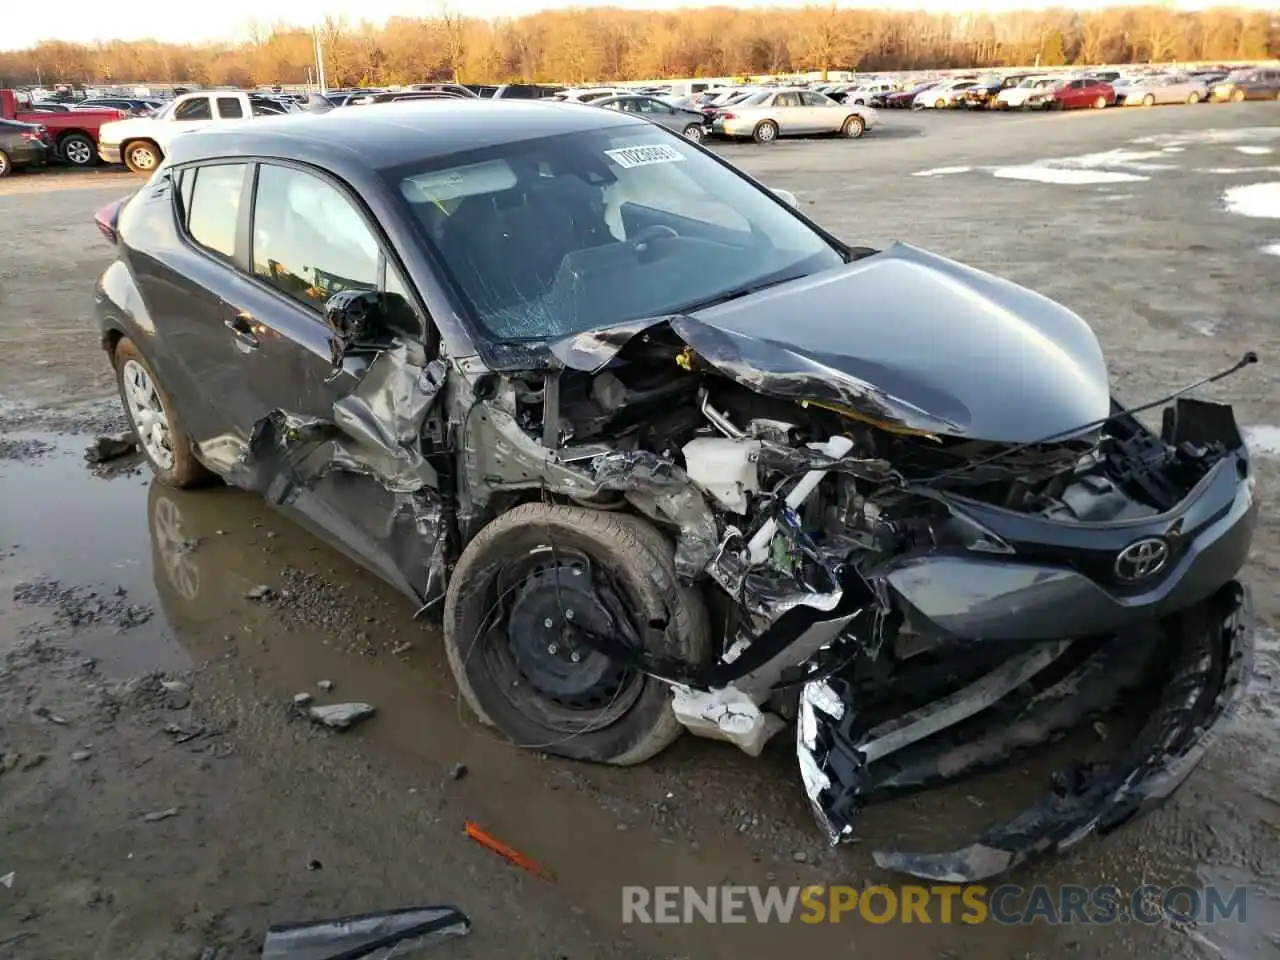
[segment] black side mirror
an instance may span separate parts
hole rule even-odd
[[[330,330],[331,361],[335,371],[341,368],[344,357],[354,353],[378,353],[394,345],[396,336],[391,326],[382,293],[367,291],[346,290],[334,294],[325,301],[325,321]]]

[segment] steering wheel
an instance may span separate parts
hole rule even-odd
[[[628,238],[627,243],[642,261],[654,259],[650,252],[650,241],[662,238],[676,238],[680,235],[671,227],[659,224],[646,227],[637,232],[634,236]]]

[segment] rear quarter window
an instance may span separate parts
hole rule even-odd
[[[235,241],[245,177],[249,167],[246,163],[208,165],[184,171],[181,193],[185,200],[186,226],[189,237],[199,246],[211,252],[229,259],[235,254]]]

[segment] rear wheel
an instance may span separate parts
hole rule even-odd
[[[946,99],[941,99],[936,100],[934,105],[936,109],[945,109],[947,105]]]
[[[683,135],[688,139],[694,142],[699,143],[704,139],[704,129],[702,125],[691,123],[684,128]]]
[[[209,472],[195,457],[193,445],[186,433],[182,420],[148,362],[132,342],[126,338],[117,343],[113,358],[116,369],[118,389],[132,430],[156,477],[164,484],[180,488],[193,486],[209,477]]]
[[[1155,105],[1155,96],[1149,93],[1142,98],[1142,105],[1145,107],[1151,107]]]
[[[79,167],[85,167],[93,165],[97,161],[96,145],[88,136],[78,133],[70,133],[61,138],[59,142],[59,152],[61,157],[66,163]]]
[[[1107,100],[1105,96],[1100,95],[1095,99],[1094,104],[1095,109],[1099,109],[1100,110],[1106,108],[1107,104]],[[1144,100],[1144,105],[1151,105]],[[1152,103],[1155,103],[1152,98]]]
[[[865,133],[865,123],[861,117],[857,115],[852,115],[845,119],[841,129],[843,136],[853,139],[859,138]]]
[[[775,142],[779,133],[777,124],[772,121],[767,120],[759,123],[753,132],[753,138],[755,142],[763,144]]]
[[[623,514],[535,502],[509,510],[482,530],[463,552],[451,579],[444,612],[446,654],[462,695],[482,721],[498,728],[518,745],[578,759],[627,765],[651,758],[675,740],[683,730],[672,711],[670,686],[592,647],[590,635],[641,639],[649,652],[702,665],[711,653],[708,619],[700,597],[677,581],[670,542],[645,521]]]
[[[1242,89],[1238,88],[1231,94],[1231,100],[1234,102],[1243,102],[1246,98],[1246,92]]]
[[[1201,99],[1201,95],[1197,91],[1192,91],[1188,96],[1186,102],[1190,105],[1194,105],[1199,103]]]
[[[7,177],[12,173],[12,164],[8,155],[2,150],[0,150],[0,178]]]
[[[132,172],[144,175],[150,175],[160,163],[162,158],[159,148],[153,143],[149,141],[133,141],[125,144],[122,148],[122,156],[126,165]]]

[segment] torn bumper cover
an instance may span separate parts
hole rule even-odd
[[[1147,636],[1115,635],[1073,661],[1069,643],[1039,644],[959,692],[879,727],[863,730],[854,696],[838,677],[813,681],[802,688],[797,729],[798,754],[805,787],[817,818],[834,844],[850,837],[861,804],[879,796],[925,786],[1000,764],[1019,749],[1061,737],[1069,730],[1144,692],[1154,700],[1136,737],[1112,764],[1076,765],[1053,776],[1052,790],[1009,822],[989,830],[970,845],[946,853],[874,852],[878,866],[941,882],[973,882],[1004,872],[1039,854],[1067,848],[1092,833],[1105,834],[1171,794],[1186,779],[1239,707],[1252,665],[1252,622],[1247,590],[1235,581]],[[1035,675],[1051,674],[1050,682],[1036,685]]]

